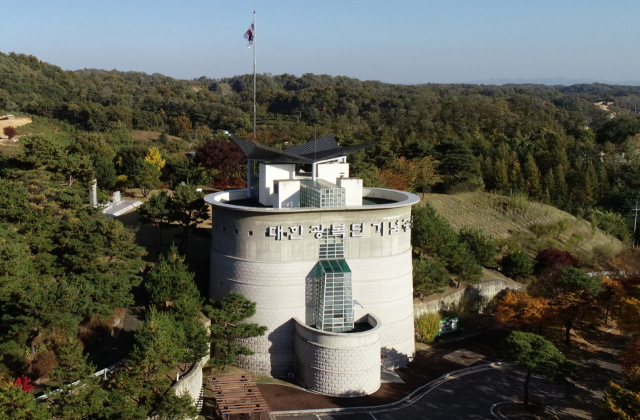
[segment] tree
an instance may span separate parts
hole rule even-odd
[[[135,333],[133,347],[127,357],[129,363],[127,368],[118,372],[114,379],[114,388],[110,395],[110,401],[111,409],[125,418],[142,419],[157,413],[159,408],[163,407],[162,401],[172,382],[170,374],[184,358],[185,352],[181,345],[184,341],[184,333],[175,323],[170,315],[159,311],[152,305],[146,313],[145,320]]]
[[[98,418],[103,418],[105,408],[108,404],[109,393],[100,387],[100,379],[92,375],[88,375],[83,377],[79,377],[80,381],[68,385],[64,385],[54,392],[50,393],[47,401],[53,419],[58,420],[86,420]]]
[[[553,379],[563,372],[563,368],[567,365],[567,360],[563,354],[549,341],[538,335],[532,333],[513,331],[506,340],[504,348],[509,358],[517,361],[527,371],[524,386],[524,403],[527,408],[529,407],[529,386],[532,373],[540,374]]]
[[[192,122],[188,117],[184,115],[180,115],[171,121],[171,128],[172,134],[178,136],[182,136],[189,133],[192,128]]]
[[[613,301],[612,314],[615,318],[618,326],[625,334],[637,334],[640,330],[640,275],[633,275],[614,279],[604,279],[603,286],[607,289],[611,290],[615,295]]]
[[[6,137],[10,140],[16,135],[16,130],[15,128],[11,126],[6,126],[8,127],[4,127],[3,132]]]
[[[196,150],[195,161],[210,170],[216,170],[222,177],[227,178],[235,176],[244,176],[246,172],[246,157],[238,147],[229,141],[224,141],[213,139],[206,142],[203,146]]]
[[[491,236],[487,235],[480,229],[476,229],[464,226],[458,233],[459,241],[466,244],[469,252],[477,264],[486,267],[491,267],[495,265],[495,260],[497,252],[498,246]]]
[[[143,197],[147,197],[150,191],[160,186],[161,185],[160,178],[161,173],[157,166],[141,159],[132,173],[128,174],[128,178],[136,187],[140,188]]]
[[[521,279],[530,276],[533,272],[533,262],[529,256],[521,250],[517,249],[515,250],[511,250],[501,259],[500,264],[503,274],[514,279]]]
[[[636,392],[624,388],[620,385],[611,381],[605,390],[603,401],[601,405],[601,418],[609,420],[631,420],[640,418],[640,392]]]
[[[91,158],[93,164],[93,168],[97,182],[99,188],[109,191],[114,189],[117,181],[117,174],[113,162],[107,158],[101,155],[92,155]]]
[[[450,280],[450,276],[443,264],[432,258],[419,257],[413,260],[413,277],[414,291],[423,297],[428,296],[434,293],[442,293]]]
[[[45,407],[37,404],[32,391],[35,388],[29,384],[30,380],[24,376],[13,380],[0,378],[0,420],[12,420],[16,419],[33,420],[46,420],[51,418]]]
[[[76,179],[80,180],[87,185],[89,181],[94,178],[95,173],[93,169],[92,162],[88,156],[71,154],[64,152],[58,158],[55,164],[55,168],[59,173],[64,174],[67,179],[68,186],[71,187]]]
[[[145,161],[156,166],[158,170],[162,170],[166,164],[166,160],[162,158],[159,150],[155,147],[150,147],[145,157]]]
[[[175,324],[183,331],[185,340],[182,344],[185,353],[183,360],[190,363],[196,363],[209,353],[209,340],[206,329],[203,324],[202,299],[194,281],[194,273],[189,271],[183,257],[178,252],[176,247],[172,246],[166,255],[160,255],[159,260],[147,277],[145,287],[152,304],[172,316]]]
[[[56,358],[58,362],[58,366],[53,370],[52,375],[65,384],[73,382],[91,375],[96,367],[88,363],[78,342],[74,337],[65,337],[60,344],[56,352]]]
[[[191,230],[197,227],[197,225],[209,217],[208,206],[204,200],[204,193],[196,190],[196,186],[190,185],[179,185],[175,190],[171,202],[171,211],[169,217],[170,222],[176,222],[183,227],[183,234],[180,248],[180,252],[184,253],[188,244],[189,235]]]
[[[556,312],[556,316],[563,324],[565,328],[565,340],[568,347],[571,343],[570,334],[576,323],[584,319],[591,317],[597,313],[596,296],[601,292],[601,278],[594,276],[590,276],[583,270],[568,266],[559,276],[555,276],[539,278],[531,287],[532,291],[539,296],[544,297],[550,300],[550,304]]]
[[[476,168],[475,159],[471,150],[467,144],[458,138],[450,138],[441,142],[437,149],[437,158],[440,163],[439,168],[449,179],[456,178],[465,178],[474,172]]]
[[[547,323],[550,317],[548,299],[531,297],[526,291],[512,291],[507,289],[496,304],[494,311],[494,317],[500,322],[507,323],[516,328],[523,329],[528,331],[535,330],[541,331],[542,327]]]
[[[434,185],[442,182],[442,177],[437,172],[439,162],[430,156],[427,156],[415,161],[416,171],[415,184],[416,188],[420,188],[422,191],[423,199],[426,191],[427,191]]]
[[[169,222],[171,211],[171,206],[172,200],[166,191],[160,191],[159,193],[154,195],[146,202],[138,208],[138,213],[140,217],[140,221],[143,223],[153,222],[155,224],[156,236],[156,252],[158,256],[161,250],[162,240],[162,227]]]
[[[256,310],[256,303],[249,300],[239,293],[231,292],[225,297],[219,301],[205,307],[205,311],[211,320],[211,339],[213,346],[213,355],[212,360],[215,365],[219,367],[235,364],[239,355],[252,355],[252,351],[239,343],[238,339],[264,335],[268,327],[252,323],[241,322],[254,315]]]
[[[540,275],[543,273],[551,271],[551,272],[560,271],[567,267],[577,267],[579,264],[579,259],[569,252],[560,250],[555,248],[548,248],[539,251],[535,258],[535,264],[534,271],[536,275]]]
[[[532,155],[528,154],[525,160],[523,168],[523,176],[525,185],[524,187],[526,192],[528,196],[533,198],[538,199],[542,198],[542,189],[540,181],[540,173],[538,168]]]

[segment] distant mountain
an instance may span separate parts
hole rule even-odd
[[[640,81],[621,81],[615,82],[584,78],[573,79],[560,77],[555,78],[520,79],[502,78],[475,80],[468,83],[472,84],[495,85],[520,84],[533,84],[554,86],[561,85],[568,86],[578,84],[587,84],[600,83],[612,85],[617,85],[640,86]]]

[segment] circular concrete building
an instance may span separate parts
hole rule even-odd
[[[257,373],[279,377],[294,377],[304,386],[315,391],[342,396],[356,396],[372,393],[380,387],[380,370],[405,365],[414,355],[414,330],[411,243],[411,206],[419,201],[416,195],[396,190],[363,188],[361,179],[349,178],[346,155],[367,145],[340,148],[331,135],[283,152],[236,139],[232,139],[247,155],[249,169],[259,160],[259,174],[248,173],[248,190],[225,191],[209,195],[204,199],[213,206],[210,291],[212,299],[221,299],[230,291],[238,292],[257,303],[257,313],[249,320],[268,327],[265,336],[246,339],[243,344],[254,351],[254,355],[240,357],[240,366]],[[311,165],[310,173],[295,170],[302,165]]]

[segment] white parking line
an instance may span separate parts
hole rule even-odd
[[[377,420],[375,416],[374,417],[373,413],[369,413],[374,420]]]

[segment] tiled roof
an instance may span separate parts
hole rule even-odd
[[[310,163],[349,155],[357,151],[375,144],[376,142],[362,144],[345,147],[340,147],[332,134],[330,134],[301,145],[282,151],[271,148],[251,142],[233,137],[231,139],[242,151],[248,159],[260,161],[290,161],[295,162]]]

